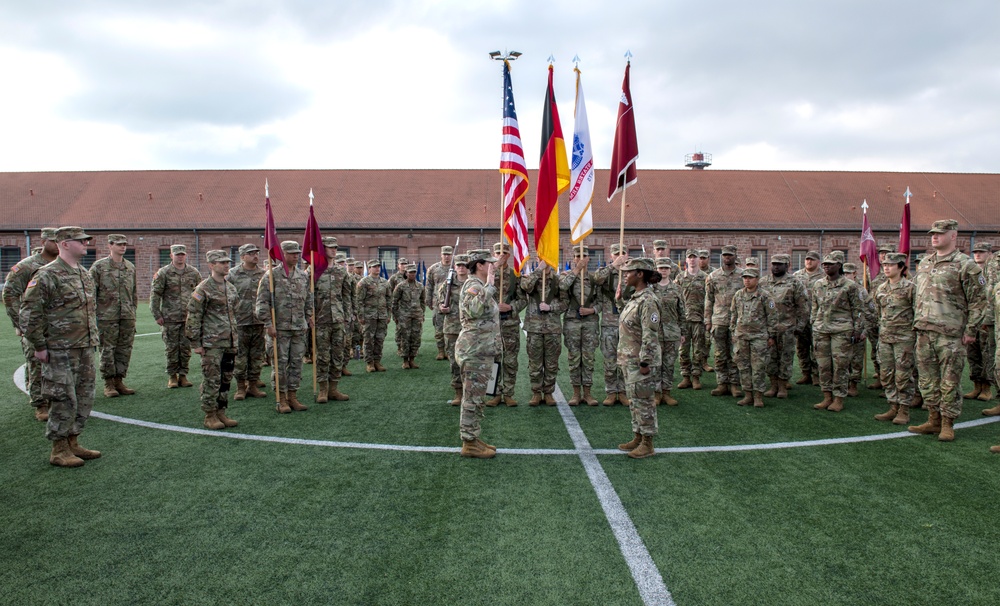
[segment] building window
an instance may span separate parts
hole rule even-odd
[[[124,254],[124,259],[130,262],[135,265],[136,254],[134,248],[130,249],[127,249]]]
[[[344,253],[347,257],[351,257],[351,247],[342,246],[338,246],[337,252],[340,253]]]
[[[230,256],[232,260],[231,266],[235,267],[236,264],[240,262],[240,258],[239,251],[240,245],[234,245],[230,247]]]
[[[714,268],[719,268],[722,264],[721,259],[722,253],[722,249],[721,248],[717,249],[710,249],[710,266]]]
[[[97,259],[97,254],[96,249],[87,249],[85,254],[80,261],[81,266],[85,269],[89,270],[90,268]]]
[[[398,265],[399,251],[398,247],[378,247],[378,259],[385,268],[391,273],[395,271]]]
[[[0,278],[5,279],[7,274],[13,266],[17,264],[22,258],[20,248],[16,246],[11,247],[0,247]]]
[[[768,267],[768,249],[752,249],[751,253],[751,257],[755,257],[758,262],[758,267],[762,272]]]
[[[790,271],[797,271],[805,267],[805,259],[808,252],[807,250],[791,250],[791,264]]]
[[[640,258],[644,256],[643,248],[639,247],[640,248],[630,248],[628,253],[630,258]]]
[[[604,249],[600,248],[591,248],[587,250],[589,251],[588,271],[595,271],[604,265]]]
[[[171,263],[170,251],[169,247],[165,249],[159,249],[159,266],[162,267],[167,265]]]
[[[682,269],[686,267],[686,249],[670,249],[670,258],[678,267]]]

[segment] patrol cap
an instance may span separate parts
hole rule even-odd
[[[335,256],[335,260],[338,262],[345,261],[348,259],[346,252],[340,251],[338,251]]]
[[[710,254],[709,250],[705,249],[699,249],[698,252],[698,256],[701,258],[709,258]]]
[[[754,267],[750,267],[752,268],[747,268],[742,271],[742,278],[760,278],[760,270]]]
[[[685,257],[698,257],[698,251],[694,249],[688,249],[687,248]]]
[[[453,254],[454,251],[452,246],[442,246],[441,249],[441,254],[444,255],[446,254],[449,255]]]
[[[620,254],[622,253],[624,249],[623,245],[617,243],[610,245],[610,253],[613,254]]]
[[[118,244],[122,243],[127,244],[127,237],[122,234],[108,234],[108,244]]]
[[[381,263],[378,259],[372,259],[367,262],[368,267],[380,267]]]
[[[54,240],[58,242],[73,240],[87,240],[91,239],[91,236],[85,233],[83,227],[73,226],[65,226],[59,228],[56,230]]]
[[[349,263],[352,267],[359,268],[363,268],[365,265],[363,261],[354,261],[350,263]]]
[[[655,271],[656,267],[653,260],[649,258],[631,258],[622,268],[623,271],[645,270],[651,271]]]
[[[41,239],[54,241],[57,229],[53,227],[46,227],[41,229]]]
[[[845,257],[842,251],[834,250],[827,254],[822,260],[822,264],[834,264],[838,263],[843,264],[845,263]]]
[[[206,258],[209,263],[227,262],[231,262],[232,260],[228,254],[223,250],[211,250],[206,252]]]
[[[668,248],[667,241],[665,240],[653,240],[653,246],[655,250],[664,250]]]
[[[241,246],[238,250],[240,256],[257,252],[261,252],[260,251],[259,247],[252,243],[248,243]]]
[[[877,252],[896,252],[896,245],[890,242],[884,242],[879,245]]]
[[[356,259],[352,257],[346,257],[345,260],[347,263],[351,264],[355,263]],[[340,254],[342,253],[337,253]]]
[[[992,245],[987,242],[979,242],[972,248],[972,252],[992,252]]]
[[[411,263],[406,266],[406,272],[408,273],[412,272],[416,273],[417,271],[417,265]]]
[[[336,237],[332,236],[326,236],[322,238],[323,247],[338,247],[338,242]]]
[[[806,253],[805,258],[808,259],[821,260],[822,256],[821,258],[820,254],[816,251],[811,250]]]
[[[281,248],[284,253],[295,254],[301,254],[301,248],[298,242],[293,240],[281,242]]]
[[[589,251],[585,248],[581,251],[580,247],[573,249],[573,257],[576,258],[589,257]]]
[[[409,263],[408,259],[404,257],[400,257],[397,262],[398,265],[408,265]]]
[[[907,259],[907,255],[903,253],[895,252],[891,252],[886,255],[886,259],[887,263],[892,264],[905,263]]]
[[[493,245],[493,254],[496,255],[507,253],[510,253],[510,244],[498,242]]]
[[[656,260],[655,265],[657,269],[664,268],[673,269],[674,266],[672,262],[669,258],[661,258]]]
[[[459,254],[455,256],[454,262],[456,266],[457,265],[466,266],[469,260],[469,256],[466,254]]]
[[[745,259],[744,264],[745,266],[750,267],[757,267],[758,265],[758,259],[755,257],[750,257]]]
[[[481,249],[482,250],[476,250],[471,252],[469,256],[469,263],[477,261],[489,262],[490,263],[497,262],[497,259],[491,255],[490,251]]]
[[[945,220],[939,220],[934,222],[928,233],[944,233],[958,229],[958,223],[956,220],[949,219]]]
[[[790,255],[781,253],[772,256],[771,264],[777,263],[790,264]]]
[[[844,273],[855,273],[857,272],[857,268],[856,264],[852,263],[846,263],[843,265],[843,269]]]
[[[737,254],[737,250],[735,246],[731,245],[726,245],[722,247],[722,255],[731,255],[735,256]]]
[[[175,244],[170,246],[170,252],[175,255],[182,254],[186,255],[186,246],[181,244]]]

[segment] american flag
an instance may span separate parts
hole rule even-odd
[[[512,268],[518,276],[528,256],[528,243],[527,230],[528,220],[524,200],[529,185],[516,114],[511,82],[509,62],[504,61],[503,76],[504,80],[503,128],[500,165],[499,169],[502,175],[504,235],[510,244],[513,258]]]

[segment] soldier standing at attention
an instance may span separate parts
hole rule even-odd
[[[819,385],[818,365],[813,350],[813,326],[808,322],[804,329],[798,333],[797,338],[796,350],[802,376],[796,383],[800,385]],[[792,276],[801,281],[807,293],[811,298],[813,284],[822,279],[826,275],[820,267],[820,254],[815,251],[807,251],[805,258],[805,267],[795,272]]]
[[[48,403],[42,395],[41,362],[34,356],[34,352],[20,327],[20,314],[24,293],[30,280],[37,270],[58,258],[60,249],[55,241],[56,228],[42,228],[41,233],[42,249],[18,262],[8,273],[3,287],[2,296],[7,313],[14,326],[16,335],[20,338],[26,362],[26,374],[30,405],[34,408],[34,414],[37,421],[48,421]]]
[[[353,313],[350,323],[350,334],[344,334],[347,344],[342,372],[342,376],[353,376],[348,367],[349,360],[354,358],[361,359],[361,350],[363,342],[362,328],[358,318],[358,309],[356,301],[357,285],[363,279],[365,270],[365,263],[361,261],[356,261],[349,258],[346,265],[352,286],[352,307]]]
[[[874,304],[869,294],[857,277],[857,266],[853,263],[844,263],[844,275],[847,280],[855,282],[860,289],[862,301],[861,311],[862,315],[861,321],[864,333],[870,336],[877,334],[878,322]],[[851,359],[851,367],[848,393],[848,397],[858,397],[858,385],[861,380],[866,350],[866,345],[864,339],[853,344]]]
[[[425,307],[425,287],[416,281],[417,268],[416,264],[409,264],[406,269],[406,280],[398,284],[393,291],[391,301],[392,315],[397,321],[396,331],[399,335],[403,361],[402,369],[415,369],[420,368],[414,360],[420,349],[422,327]]]
[[[338,246],[337,237],[325,236],[322,241],[329,266],[315,283],[316,347],[316,365],[317,387],[316,402],[323,403],[330,401],[348,401],[349,396],[340,392],[339,383],[345,361],[345,340],[344,329],[347,324],[347,320],[352,314],[353,290],[352,283],[348,280],[346,270],[335,262]]]
[[[523,327],[527,334],[527,349],[532,396],[529,406],[537,406],[544,400],[547,405],[556,406],[553,394],[555,386],[561,349],[560,336],[562,331],[560,317],[562,306],[558,296],[558,279],[549,265],[543,262],[540,269],[528,274],[522,274],[520,284],[527,297],[527,309]],[[543,288],[543,274],[545,278],[545,287]]]
[[[589,255],[587,251],[576,248],[572,250],[574,259],[571,271],[562,274],[559,278],[559,290],[563,308],[566,309],[563,326],[563,334],[567,351],[570,378],[573,389],[573,397],[567,402],[571,406],[578,406],[582,400],[592,407],[599,403],[591,394],[594,369],[595,352],[598,346],[600,333],[600,322],[596,307],[595,300],[598,295],[597,287],[588,269]]]
[[[722,248],[722,267],[712,272],[706,280],[706,288],[704,312],[706,331],[711,334],[715,350],[715,367],[718,386],[709,393],[714,396],[721,396],[728,393],[735,398],[742,395],[739,391],[740,377],[732,358],[734,344],[730,330],[730,308],[733,296],[742,286],[741,271],[736,268],[736,246],[728,245]]]
[[[450,284],[446,277],[438,286],[438,292],[435,299],[438,303],[438,313],[444,317],[443,330],[446,346],[446,353],[450,362],[451,378],[451,386],[455,392],[455,398],[448,403],[454,406],[461,405],[463,391],[461,369],[455,358],[455,345],[457,338],[461,331],[460,302],[461,287],[468,278],[467,264],[469,259],[469,255],[459,254],[454,257],[454,268],[455,274]]]
[[[972,391],[963,395],[964,398],[975,399],[982,401],[990,401],[993,396],[992,390],[995,385],[994,369],[995,335],[992,307],[990,297],[987,297],[988,309],[981,329],[977,334],[977,340],[968,346],[967,354],[970,376],[974,386]],[[986,242],[977,242],[972,251],[974,260],[986,276],[986,263],[991,255],[992,246]],[[987,293],[990,289],[990,279],[987,275]]]
[[[95,285],[97,302],[97,320],[100,333],[101,351],[100,371],[104,382],[104,396],[115,397],[121,395],[133,395],[135,391],[127,387],[123,381],[128,371],[134,340],[136,322],[137,290],[136,270],[133,264],[124,258],[127,247],[127,238],[121,234],[109,234],[109,256],[97,260],[89,270]]]
[[[277,263],[264,274],[258,287],[255,314],[258,320],[264,322],[266,332],[270,336],[277,351],[278,367],[272,370],[272,380],[279,398],[278,413],[309,410],[297,398],[297,391],[301,382],[302,359],[305,349],[306,335],[312,324],[313,300],[309,292],[309,277],[298,266],[302,247],[295,241],[282,241],[281,246],[285,264]],[[270,286],[273,277],[273,308]],[[272,324],[272,308],[274,313],[274,321]]]
[[[226,276],[226,280],[233,285],[237,293],[237,304],[235,312],[238,333],[234,375],[237,385],[237,392],[233,399],[240,402],[247,397],[264,398],[267,394],[259,390],[264,384],[259,380],[265,356],[265,340],[264,323],[257,319],[254,312],[258,288],[265,271],[259,267],[259,248],[254,244],[244,244],[239,249],[241,264],[230,270]]]
[[[27,285],[20,313],[20,325],[36,359],[43,365],[41,384],[42,395],[50,404],[45,437],[52,442],[50,464],[63,467],[80,467],[86,460],[99,459],[101,452],[82,447],[78,441],[92,410],[95,393],[96,371],[93,351],[99,343],[96,315],[96,300],[94,283],[89,273],[79,265],[86,252],[88,236],[81,227],[60,227],[54,235],[59,251],[58,258],[37,271]]]
[[[520,287],[518,277],[508,263],[510,256],[510,248],[508,244],[498,242],[493,245],[493,256],[499,260],[493,265],[497,276],[496,293],[500,322],[501,350],[498,354],[498,359],[501,363],[501,373],[500,382],[494,398],[487,402],[487,406],[496,406],[502,402],[510,408],[518,405],[513,396],[519,367],[518,363],[521,330],[520,313],[525,307],[527,302],[524,292]]]
[[[890,408],[887,412],[875,416],[875,420],[890,421],[897,425],[906,425],[909,421],[909,409],[912,402],[915,389],[913,378],[913,370],[915,362],[915,336],[913,328],[915,284],[904,277],[907,259],[905,254],[891,252],[886,255],[886,262],[882,264],[883,273],[886,277],[875,291],[874,302],[879,320],[879,350],[881,379]]]
[[[811,295],[811,314],[812,334],[822,390],[824,395],[823,401],[814,405],[814,409],[842,412],[850,378],[850,366],[855,344],[863,339],[862,314],[863,299],[861,289],[856,282],[848,280],[843,274],[844,256],[841,251],[832,251],[823,259],[822,266],[827,278],[813,283]]]
[[[730,320],[730,330],[735,346],[735,357],[745,396],[736,403],[741,406],[752,405],[757,408],[764,408],[763,393],[766,385],[765,374],[770,357],[769,352],[776,347],[775,337],[778,331],[776,306],[772,297],[766,290],[759,288],[759,270],[754,267],[743,269],[742,276],[744,287],[735,293],[731,301]]]
[[[428,307],[433,310],[438,308],[438,303],[435,298],[438,286],[452,268],[453,247],[444,245],[441,249],[440,261],[434,264],[426,270],[425,301]],[[436,343],[438,351],[435,360],[447,360],[443,330],[444,317],[434,312],[432,318]]]
[[[660,320],[662,331],[661,350],[662,354],[661,379],[655,400],[656,405],[662,403],[672,407],[679,403],[671,394],[679,346],[684,343],[685,338],[682,333],[682,327],[686,322],[686,306],[680,289],[670,279],[674,264],[669,258],[661,257],[655,261],[657,270],[661,277],[661,281],[651,287],[659,298],[662,314]]]
[[[618,268],[615,263],[623,264],[628,257],[620,244],[611,244],[610,249],[610,263],[594,272],[593,280],[600,288],[597,304],[601,319],[601,328],[600,345],[603,357],[606,398],[602,403],[606,406],[612,406],[619,400],[623,405],[628,405],[623,372],[617,361],[617,351],[619,335],[619,308],[616,301],[616,294],[620,285]],[[619,257],[624,261],[618,262]]]
[[[669,258],[669,253],[667,240],[653,240],[653,257],[654,263],[660,259]]]
[[[397,271],[388,277],[388,292],[390,299],[397,285],[406,280],[406,269],[410,262],[404,257],[399,257]],[[402,349],[401,340],[402,336],[399,330],[399,320],[396,316],[391,316],[396,325],[396,330],[394,334],[394,338],[397,346],[397,354],[400,358],[404,358]]]
[[[871,353],[875,376],[874,381],[868,385],[868,389],[877,390],[883,389],[883,385],[881,381],[880,362],[878,347],[879,340],[878,335],[878,331],[875,331],[870,339],[871,343]],[[887,278],[885,272],[880,271],[877,275],[870,279],[869,284],[869,294],[874,301],[874,294],[880,285],[885,282]],[[895,252],[896,245],[884,241],[878,248],[878,253],[880,266],[885,264],[888,253]],[[875,321],[877,325],[880,323],[876,313]]]
[[[204,427],[214,430],[238,426],[237,421],[230,419],[226,414],[230,386],[234,371],[238,337],[238,326],[235,314],[239,304],[237,289],[226,280],[232,260],[224,250],[210,250],[206,254],[210,272],[210,277],[202,281],[192,293],[188,306],[187,333],[193,345],[193,351],[201,356],[203,380],[200,389],[201,410],[205,413]]]
[[[195,268],[186,264],[186,246],[175,244],[170,247],[171,263],[159,269],[153,278],[150,296],[150,308],[154,319],[161,328],[162,338],[165,344],[166,354],[166,372],[169,376],[167,388],[194,386],[186,378],[188,371],[191,348],[185,329],[187,303],[193,290],[203,280],[200,272]]]
[[[480,422],[484,415],[486,391],[497,352],[496,345],[499,339],[499,313],[493,290],[495,277],[493,264],[498,260],[483,249],[470,256],[469,265],[469,277],[462,286],[460,298],[460,319],[463,328],[455,344],[455,358],[461,368],[463,385],[460,424],[460,435],[463,443],[461,453],[462,457],[488,459],[495,456],[497,448],[480,440]]]
[[[769,390],[764,393],[764,397],[786,398],[795,356],[796,335],[801,333],[808,324],[810,312],[809,298],[804,284],[787,273],[790,262],[790,256],[786,254],[777,254],[772,257],[771,266],[771,273],[760,280],[761,288],[767,290],[775,304],[776,329],[774,335],[775,347],[771,349],[767,370],[771,383]]]
[[[698,391],[702,388],[700,378],[705,366],[709,349],[707,344],[704,319],[705,283],[708,276],[701,270],[697,251],[689,248],[686,253],[686,269],[677,277],[676,281],[685,304],[685,319],[682,325],[682,338],[680,354],[682,380],[677,389],[693,388]]]
[[[918,370],[919,388],[929,412],[928,421],[920,425],[908,427],[910,432],[922,434],[938,434],[939,441],[949,442],[955,439],[953,424],[962,411],[962,395],[959,387],[966,356],[966,347],[975,342],[987,309],[985,289],[986,279],[978,265],[956,248],[958,223],[955,219],[934,221],[931,231],[931,245],[936,252],[924,256],[917,268],[914,319],[916,333],[916,363]]]
[[[698,249],[699,264],[699,268],[708,275],[712,273],[716,269],[710,265],[710,251],[706,249]]]
[[[661,276],[655,270],[653,260],[646,258],[630,259],[623,267],[625,283],[634,289],[634,293],[622,311],[620,317],[620,336],[618,350],[618,362],[623,367],[632,420],[633,441],[618,445],[619,449],[627,452],[630,458],[646,458],[655,455],[653,438],[658,432],[657,412],[654,397],[660,383],[660,365],[662,360],[660,319],[662,315],[659,299],[649,286],[659,283]]]
[[[380,262],[374,259],[368,262],[369,273],[357,283],[355,295],[355,302],[358,315],[358,320],[363,332],[363,346],[367,372],[386,371],[385,367],[381,364],[383,345],[386,336],[391,298],[388,282],[379,275]]]

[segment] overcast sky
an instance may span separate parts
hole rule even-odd
[[[781,169],[1000,172],[1000,3],[995,0],[817,1],[524,1],[238,0],[222,1],[186,0],[0,0],[0,171],[145,169],[288,168],[493,168],[498,165],[502,93],[500,64],[488,60],[488,51],[510,49],[525,53],[513,66],[513,87],[528,165],[537,168],[547,58],[555,56],[555,90],[566,140],[573,139],[573,56],[579,54],[597,168],[608,168],[626,49],[632,51],[632,89],[638,134],[640,168],[682,168],[685,154],[700,150],[714,154],[714,169]]]

